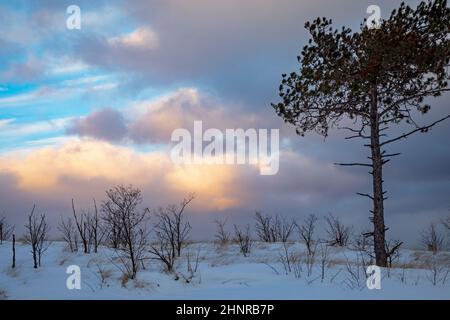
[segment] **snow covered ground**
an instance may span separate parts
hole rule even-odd
[[[362,268],[357,268],[358,252],[350,249],[330,248],[323,281],[321,275],[321,258],[319,252],[316,256],[314,265],[309,276],[305,258],[305,247],[297,243],[287,245],[289,254],[300,257],[301,262],[291,266],[291,273],[286,273],[280,258],[284,256],[284,249],[282,244],[255,243],[249,257],[245,257],[240,253],[237,245],[218,246],[212,243],[194,243],[185,248],[183,256],[177,263],[178,281],[176,275],[164,273],[161,263],[153,260],[148,262],[146,269],[139,272],[135,280],[125,280],[114,259],[115,252],[108,248],[102,247],[97,254],[70,253],[62,242],[53,242],[43,257],[42,267],[33,270],[30,249],[26,244],[17,244],[17,267],[11,270],[11,243],[7,242],[0,246],[0,298],[7,299],[450,299],[450,252],[442,252],[434,256],[429,252],[402,250],[399,259],[390,271],[382,270],[381,290],[369,290],[366,286],[366,279]],[[66,268],[70,265],[78,265],[81,270],[81,290],[69,290],[66,286],[67,275]],[[195,256],[199,253],[198,270],[189,284],[184,280],[183,275],[187,276],[187,255],[189,251],[191,264],[195,264]]]

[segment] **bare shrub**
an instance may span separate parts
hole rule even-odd
[[[444,219],[441,221],[443,226],[444,226],[446,230],[450,232],[450,217],[449,217],[445,219]]]
[[[387,256],[387,260],[388,264],[387,263],[388,268],[392,268],[393,262],[399,258],[400,254],[400,247],[404,243],[398,240],[387,240],[385,244],[385,248]]]
[[[186,257],[187,258],[186,265],[187,271],[186,273],[182,272],[179,272],[179,277],[183,278],[186,283],[191,283],[195,276],[197,275],[198,271],[200,256],[200,249],[198,249],[194,259],[193,258],[191,252],[187,252]]]
[[[295,226],[295,221],[289,221],[285,218],[281,218],[277,215],[276,215],[274,220],[273,231],[273,239],[277,242],[281,242],[286,243],[289,239],[289,238],[293,231]]]
[[[450,270],[450,266],[448,266],[444,264],[440,261],[436,255],[434,255],[428,259],[426,265],[427,271],[426,278],[431,282],[433,286],[435,286],[439,284],[445,285],[448,279],[448,277]]]
[[[86,253],[90,253],[91,247],[91,229],[89,224],[90,220],[88,216],[85,212],[82,212],[80,216],[78,217],[76,213],[74,201],[72,198],[72,210],[74,219],[78,233],[80,239],[83,246],[83,252]]]
[[[289,247],[287,243],[283,243],[283,249],[281,253],[279,255],[279,260],[283,267],[286,275],[293,273],[291,274],[293,274],[295,278],[301,278],[301,275],[303,271],[301,258],[300,254],[295,252],[291,252]]]
[[[256,222],[255,229],[256,227],[256,233],[259,239],[264,242],[273,242],[271,228],[271,217],[269,216],[265,216],[261,213],[260,212],[256,212],[255,216]]]
[[[142,202],[141,190],[130,185],[127,187],[120,185],[106,191],[107,199],[102,203],[103,212],[107,212],[105,221],[110,222],[110,230],[117,227],[116,223],[120,223],[120,246],[116,249],[121,265],[121,269],[123,273],[128,275],[129,278],[134,279],[138,271],[142,266],[142,262],[145,257],[148,234],[146,223],[149,210],[147,209],[140,210],[138,207]]]
[[[0,245],[3,244],[3,241],[6,241],[10,240],[14,230],[14,226],[9,225],[6,220],[6,217],[2,217],[1,219],[0,217]]]
[[[407,282],[407,276],[406,269],[407,269],[405,264],[403,264],[401,268],[401,270],[400,279],[401,283],[406,284]]]
[[[94,246],[94,253],[98,253],[98,248],[102,241],[105,234],[104,229],[105,228],[102,228],[98,213],[97,205],[95,199],[93,200],[94,206],[94,213],[93,215],[88,217],[89,219],[89,226],[91,231],[90,233],[92,245]]]
[[[439,251],[443,249],[444,243],[444,237],[440,234],[436,228],[435,224],[431,223],[428,227],[428,228],[423,231],[422,232],[422,243],[427,250],[432,252],[435,254]]]
[[[257,235],[260,240],[264,242],[287,242],[295,226],[295,222],[280,218],[278,214],[273,217],[267,214],[266,216],[259,212],[256,212],[255,216],[256,222],[255,226]]]
[[[225,219],[223,220],[218,219],[214,220],[214,222],[216,225],[216,231],[215,236],[217,243],[221,245],[225,245],[229,243],[230,241],[230,233],[226,231],[226,228],[225,228],[227,220]]]
[[[78,251],[78,233],[72,220],[70,217],[65,219],[64,217],[61,217],[61,220],[58,225],[58,229],[61,233],[63,235],[63,239],[67,244],[68,247],[71,252],[75,252]]]
[[[356,261],[351,261],[346,257],[345,269],[346,269],[348,276],[343,282],[347,286],[352,289],[361,289],[365,287],[365,283],[367,279],[368,275],[366,271],[369,265],[373,265],[374,261],[373,254],[369,251],[363,249],[357,250],[356,257]]]
[[[191,227],[189,222],[186,217],[185,212],[186,207],[194,200],[195,194],[191,194],[183,200],[179,206],[175,205],[170,205],[165,208],[159,208],[156,214],[157,222],[155,226],[155,230],[158,236],[163,238],[172,248],[173,254],[180,258],[182,248],[186,245]]]
[[[256,221],[255,230],[256,228],[256,233],[259,239],[260,240],[264,242],[275,242],[275,239],[273,237],[274,233],[273,232],[272,221],[272,217],[268,215],[264,215],[260,212],[256,212],[255,217]]]
[[[41,266],[41,259],[43,254],[48,248],[50,244],[47,240],[49,228],[45,220],[45,216],[43,213],[39,218],[35,214],[35,205],[28,217],[28,222],[25,226],[27,232],[25,235],[25,240],[27,244],[31,245],[32,250],[31,251],[33,258],[34,268],[37,268]]]
[[[235,236],[235,240],[239,245],[241,254],[242,253],[246,258],[250,253],[253,242],[251,238],[250,231],[250,227],[251,226],[247,225],[244,230],[241,230],[240,226],[234,225]]]
[[[326,217],[327,227],[327,233],[329,237],[328,243],[332,246],[336,246],[343,247],[347,245],[351,232],[351,226],[346,226],[340,221],[339,217],[334,217],[331,213]]]
[[[88,211],[82,210],[81,214],[78,216],[75,209],[74,201],[72,198],[72,207],[73,215],[77,231],[82,243],[84,253],[90,253],[93,247],[95,253],[98,253],[98,248],[104,236],[105,232],[104,228],[101,226],[96,203],[95,199],[93,200],[94,206],[94,213],[92,214]],[[67,239],[68,232],[67,228],[71,225],[61,226],[62,231]]]
[[[347,258],[345,266],[348,276],[343,282],[346,285],[351,289],[362,289],[367,278],[366,269],[366,265],[363,257],[361,254],[357,254],[356,262],[352,262]]]
[[[309,249],[306,253],[305,262],[307,274],[308,277],[311,277],[313,272],[313,268],[316,261],[316,252],[318,244],[316,242],[312,247],[310,251]]]
[[[328,270],[330,264],[329,257],[329,249],[328,251],[329,246],[325,243],[320,243],[319,246],[320,249],[319,252],[320,253],[319,258],[321,274],[322,275],[320,275],[322,283],[324,280],[326,275],[326,271]]]
[[[301,259],[301,257],[296,258],[298,259],[293,260],[292,265],[292,270],[295,278],[301,278],[301,275],[303,271]]]
[[[151,246],[149,251],[152,255],[152,259],[160,260],[165,266],[166,272],[173,272],[176,258],[180,257],[182,248],[186,246],[191,228],[190,224],[185,215],[185,210],[190,203],[194,200],[195,196],[194,194],[190,194],[187,198],[183,199],[179,206],[175,205],[171,205],[165,208],[159,208],[157,212],[155,212],[156,222],[154,227],[155,233],[155,240]]]
[[[171,245],[169,241],[168,241],[161,235],[157,235],[157,240],[150,245],[149,253],[152,254],[151,259],[159,260],[163,263],[165,267],[165,271],[169,273],[173,272],[176,259],[176,255],[174,251],[174,246]]]
[[[308,254],[312,254],[313,249],[315,241],[314,236],[315,229],[318,218],[313,214],[311,214],[307,216],[302,225],[300,225],[296,224],[297,229],[301,239],[305,244],[307,248]]]

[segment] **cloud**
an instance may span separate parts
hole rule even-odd
[[[89,66],[83,62],[66,57],[58,57],[60,58],[55,58],[50,61],[49,66],[49,71],[48,71],[50,75],[64,75],[76,73],[85,72],[89,69]]]
[[[262,128],[267,129],[281,127],[281,122],[276,118],[272,118],[252,112],[247,112],[241,105],[226,104],[212,95],[191,87],[192,88],[180,88],[161,97],[132,104],[126,108],[119,110],[104,109],[93,113],[83,118],[77,119],[72,126],[68,129],[68,133],[109,141],[119,141],[126,137],[129,141],[138,144],[170,143],[171,134],[175,129],[182,128],[192,130],[194,121],[202,120],[204,128],[216,128],[220,130],[239,128],[247,129],[252,128],[258,129]]]
[[[127,135],[127,129],[124,117],[119,111],[110,108],[106,108],[94,112],[87,117],[75,119],[69,126],[67,132],[70,134],[76,134],[80,136],[86,136],[95,137],[99,139],[110,141],[120,141]]]
[[[39,86],[35,89],[31,90],[24,90],[17,93],[6,95],[4,97],[0,97],[0,108],[5,107],[13,107],[42,104],[46,104],[50,105],[51,103],[60,102],[79,96],[93,94],[106,91],[111,91],[119,86],[117,81],[113,80],[103,81],[110,78],[106,76],[95,76],[89,77],[82,76],[79,78],[70,80],[66,80],[59,83],[48,85]]]
[[[60,101],[64,99],[73,94],[77,93],[75,89],[61,87],[61,88],[56,87],[52,86],[42,86],[30,91],[22,91],[18,93],[8,95],[0,98],[0,108],[5,107],[15,107],[28,105],[32,105],[34,106],[38,104],[47,103],[53,102],[58,100]]]
[[[0,76],[1,79],[8,82],[13,80],[17,83],[18,82],[29,82],[37,79],[44,71],[44,66],[38,58],[34,57],[30,57],[25,63],[12,63],[9,68],[1,73]]]
[[[0,129],[4,129],[5,128],[15,121],[15,119],[0,119]]]
[[[80,199],[89,202],[92,197],[103,200],[104,190],[116,184],[134,184],[143,190],[147,205],[154,208],[161,205],[177,202],[190,192],[194,192],[198,195],[192,213],[208,214],[232,210],[250,213],[269,202],[280,210],[292,212],[293,208],[308,206],[326,199],[336,199],[347,193],[358,183],[359,179],[326,164],[291,153],[283,155],[279,174],[270,178],[260,176],[257,166],[209,165],[174,165],[166,151],[138,152],[132,149],[90,139],[67,141],[58,147],[46,147],[34,149],[27,153],[11,152],[0,157],[0,184],[3,190],[0,200],[4,206],[15,209],[8,213],[11,217],[20,206],[14,203],[20,197],[34,201],[41,208],[51,213],[53,217],[69,211],[70,198]]]
[[[91,86],[100,83],[111,83],[111,77],[107,75],[94,75],[90,76],[83,76],[76,78],[62,81],[62,86],[71,87],[87,86]]]
[[[112,37],[108,39],[108,43],[113,46],[119,46],[131,48],[142,49],[153,49],[159,47],[159,40],[157,35],[155,31],[148,27],[142,27],[135,30],[130,33],[126,34],[116,37]]]
[[[271,0],[249,0],[244,2],[236,0],[213,2],[206,0],[187,2],[182,0],[156,1],[137,0],[133,2],[133,6],[123,3],[117,4],[132,25],[139,27],[130,34],[113,38],[96,34],[84,34],[76,40],[73,49],[89,64],[135,77],[134,86],[138,87],[168,85],[198,85],[205,82],[219,91],[220,95],[242,100],[268,104],[276,95],[281,74],[291,71],[297,67],[295,56],[301,51],[302,43],[307,42],[307,33],[304,29],[304,23],[319,16],[327,16],[338,20],[338,26],[342,23],[358,27],[366,16],[367,1],[356,2],[349,0],[338,2],[320,0],[312,1],[283,0],[275,2]],[[126,38],[128,43],[154,43],[158,50],[132,50],[133,46],[113,45],[123,43]],[[386,1],[382,1],[383,14],[394,5]],[[150,41],[141,41],[142,38],[150,38]],[[148,37],[141,36],[149,33]]]
[[[214,128],[224,128],[231,124],[231,110],[227,110],[211,97],[194,88],[181,88],[167,95],[155,100],[140,103],[132,109],[136,114],[135,119],[130,126],[130,137],[137,143],[147,143],[170,142],[170,138],[173,131],[178,128],[192,128],[194,120],[202,120],[208,126]],[[239,125],[242,121],[235,121],[234,126]]]
[[[0,158],[0,172],[5,172],[16,177],[16,185],[20,190],[38,195],[47,195],[64,193],[88,196],[91,192],[95,194],[114,184],[127,184],[132,183],[143,188],[153,201],[158,200],[158,205],[163,205],[163,200],[172,201],[190,192],[199,193],[199,199],[198,209],[219,209],[235,205],[240,201],[232,187],[235,177],[232,166],[178,166],[173,164],[168,154],[161,152],[140,153],[124,147],[113,146],[109,143],[89,140],[69,141],[59,147],[47,147],[34,150],[26,155],[12,152]],[[91,181],[102,182],[102,187],[98,189],[91,189]],[[84,188],[78,189],[81,184]]]
[[[71,118],[60,118],[47,121],[40,121],[28,123],[16,123],[14,119],[0,120],[0,129],[2,129],[0,132],[0,138],[5,139],[21,136],[27,136],[35,134],[61,130],[65,128],[69,122]]]

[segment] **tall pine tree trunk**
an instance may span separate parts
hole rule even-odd
[[[371,116],[370,120],[371,132],[371,156],[373,169],[372,173],[373,185],[373,220],[374,228],[373,232],[374,242],[374,249],[376,260],[376,265],[382,267],[387,267],[387,255],[385,247],[385,235],[384,212],[383,175],[383,162],[380,144],[380,133],[376,90],[374,90],[371,99]]]

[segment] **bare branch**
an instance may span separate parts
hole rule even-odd
[[[401,153],[386,154],[383,153],[382,156],[382,158],[389,157],[393,157],[401,155]]]
[[[359,163],[334,163],[335,165],[344,166],[359,166],[370,167],[372,168],[373,166],[371,164]]]
[[[447,116],[440,119],[436,121],[429,125],[417,128],[418,129],[413,130],[408,133],[403,134],[395,138],[380,143],[380,146],[383,146],[407,137],[415,133],[420,132],[424,133],[426,132],[434,126],[444,121],[449,118],[450,118],[450,115],[447,115]]]
[[[362,196],[367,197],[372,200],[374,199],[374,197],[368,194],[362,193],[355,193],[358,195]]]

